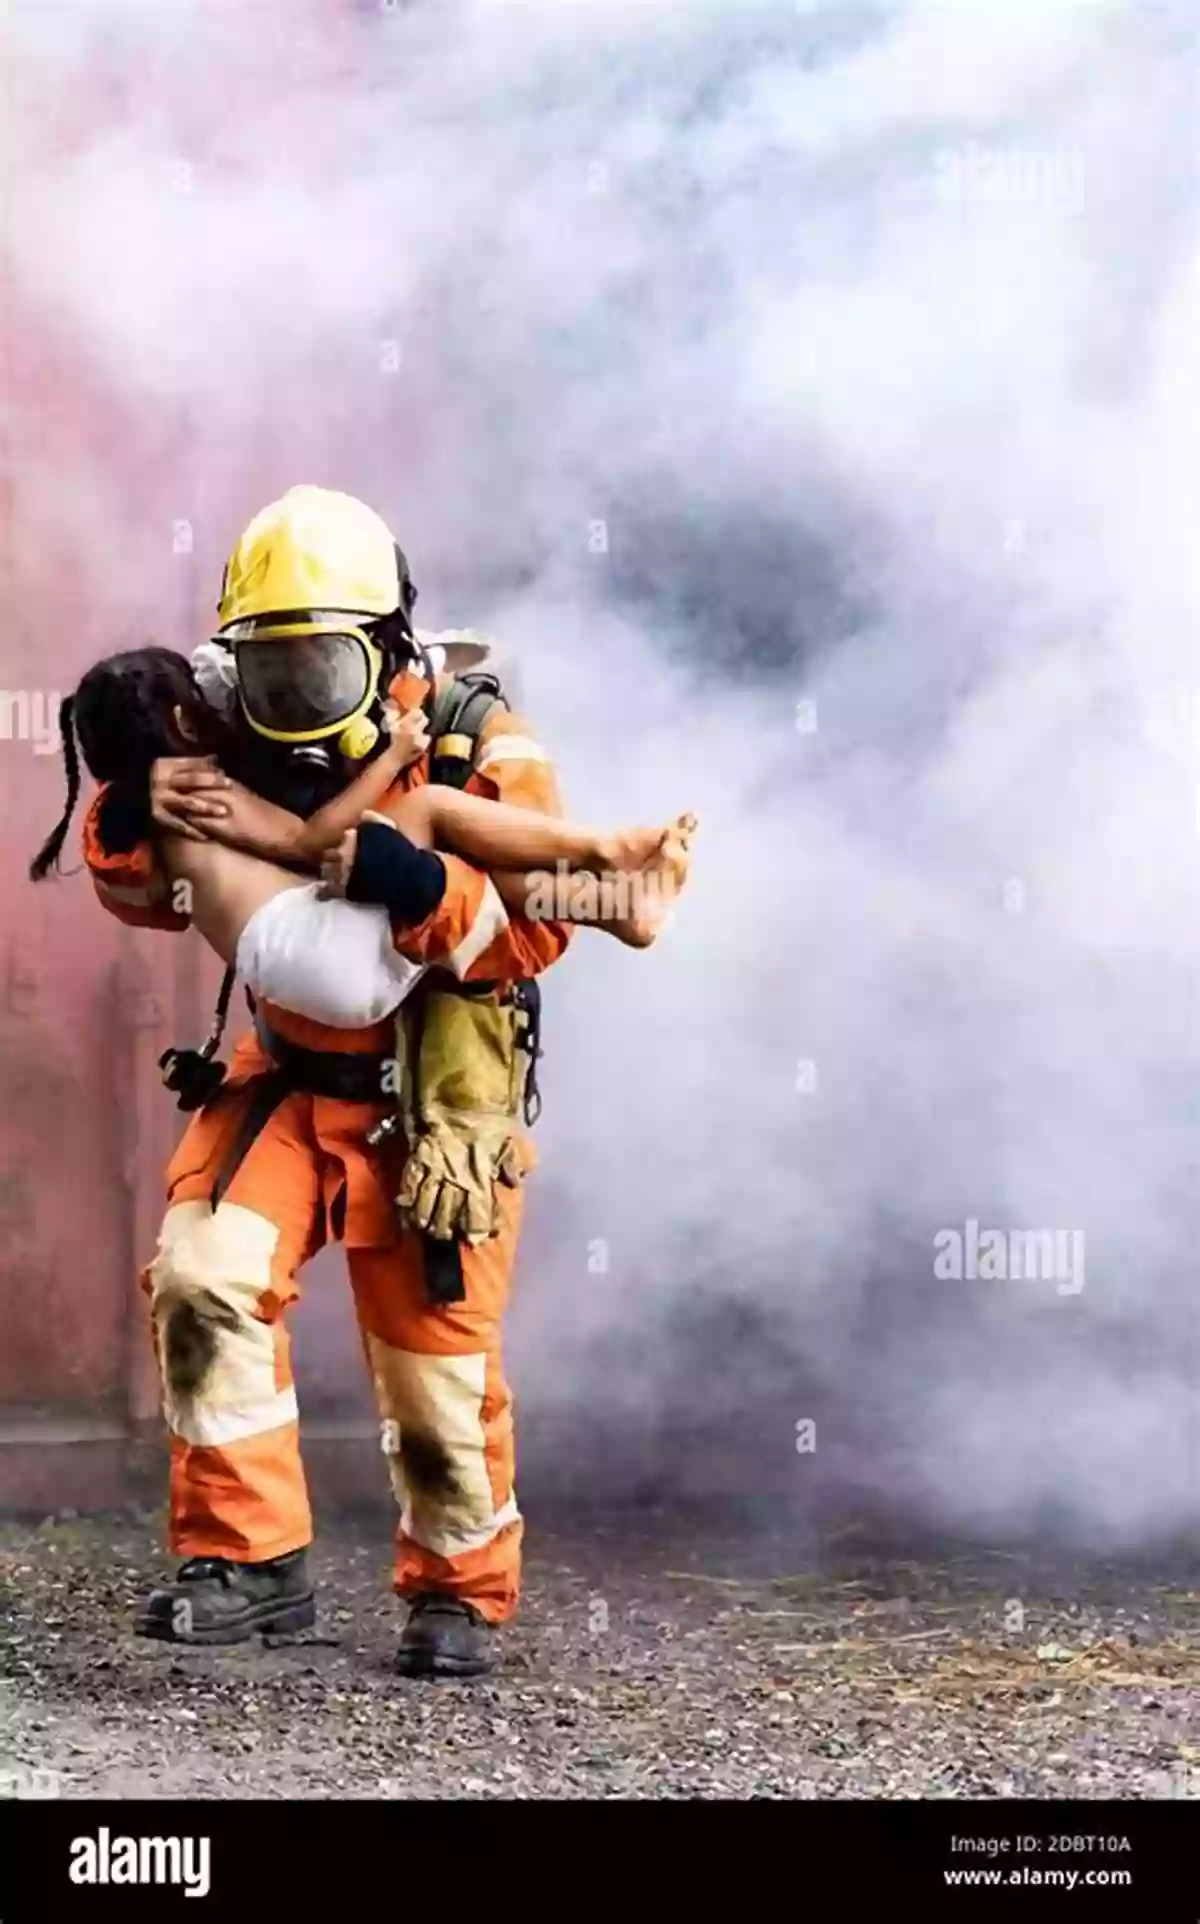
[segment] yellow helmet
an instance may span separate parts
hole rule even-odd
[[[339,492],[308,485],[295,487],[253,517],[226,563],[219,606],[219,636],[237,655],[239,696],[246,718],[257,732],[278,742],[313,743],[338,735],[341,750],[355,759],[370,750],[379,735],[366,713],[379,698],[383,655],[368,625],[399,612],[406,619],[414,597],[404,557],[384,521],[361,501]]]
[[[384,521],[361,501],[339,492],[308,485],[292,487],[282,498],[260,511],[243,531],[226,564],[218,612],[221,630],[235,622],[256,618],[257,633],[264,634],[271,627],[262,617],[320,609],[377,617],[393,613],[401,603],[406,579],[394,538]]]

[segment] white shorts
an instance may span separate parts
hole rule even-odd
[[[395,1010],[426,970],[406,960],[394,950],[388,916],[382,907],[322,897],[316,882],[283,889],[255,912],[243,930],[237,948],[236,969],[254,997],[335,1028],[367,1028]]]

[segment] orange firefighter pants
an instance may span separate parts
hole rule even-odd
[[[440,1308],[426,1301],[420,1238],[397,1227],[391,1203],[399,1177],[396,1153],[367,1151],[362,1140],[381,1110],[299,1093],[286,1097],[253,1145],[214,1212],[208,1195],[246,1099],[236,1075],[214,1103],[192,1119],[168,1170],[168,1206],[155,1259],[145,1271],[171,1441],[171,1550],[179,1556],[214,1555],[251,1563],[307,1546],[312,1529],[283,1311],[298,1296],[297,1271],[329,1240],[345,1241],[362,1342],[382,1424],[382,1442],[399,1508],[394,1585],[402,1595],[432,1589],[462,1597],[494,1623],[511,1615],[518,1596],[522,1524],[514,1497],[512,1401],[502,1370],[500,1334],[520,1225],[522,1191],[505,1188],[502,1233],[463,1255],[465,1301]]]

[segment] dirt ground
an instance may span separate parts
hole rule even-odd
[[[390,1668],[402,1612],[387,1588],[386,1530],[358,1521],[322,1535],[315,1557],[322,1611],[317,1631],[292,1644],[191,1652],[132,1638],[133,1598],[166,1568],[151,1516],[0,1526],[0,1791],[39,1780],[43,1793],[72,1797],[894,1797],[1200,1796],[1200,1556],[1129,1566],[1054,1567],[1034,1557],[943,1546],[916,1561],[870,1555],[852,1527],[832,1531],[803,1560],[758,1537],[752,1546],[644,1514],[562,1534],[531,1528],[526,1599],[506,1638],[506,1670],[483,1683],[403,1683]]]

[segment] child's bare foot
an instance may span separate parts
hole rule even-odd
[[[625,829],[597,837],[588,860],[584,866],[595,872],[639,870],[653,858],[662,841],[664,831],[660,825],[655,827]]]
[[[661,826],[632,828],[618,831],[597,840],[594,857],[586,866],[599,870],[640,870],[657,859],[664,840],[664,833],[677,832],[687,847],[698,820],[693,813],[680,816],[667,832]]]
[[[632,906],[629,915],[616,918],[608,925],[615,936],[630,946],[642,948],[652,945],[664,926],[670,909],[688,877],[691,841],[697,825],[696,815],[687,813],[664,829],[657,830],[654,850],[630,877],[628,891]]]

